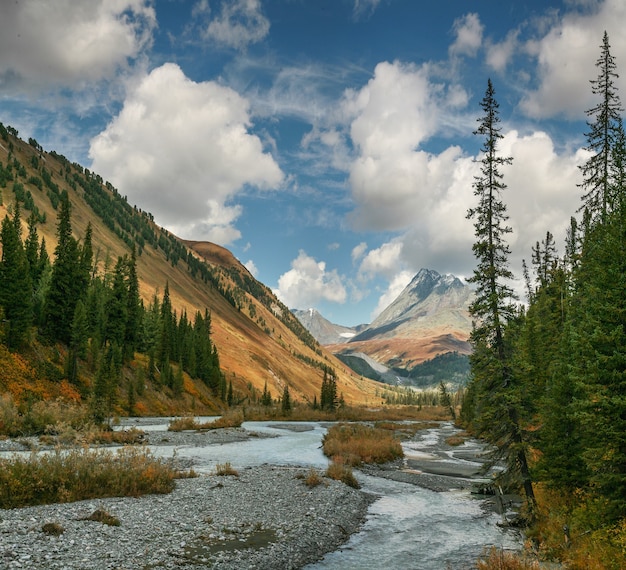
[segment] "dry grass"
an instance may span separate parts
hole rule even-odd
[[[357,466],[363,463],[384,463],[404,456],[400,442],[387,430],[375,428],[358,423],[352,424],[341,423],[331,427],[323,437],[323,450],[325,455],[334,459],[338,457],[343,458],[342,464]]]
[[[243,413],[237,409],[224,413],[221,417],[209,422],[198,422],[194,417],[188,416],[172,420],[168,426],[168,431],[184,431],[191,430],[200,431],[227,428],[240,427],[244,420]]]
[[[288,416],[281,413],[280,407],[266,406],[246,406],[243,412],[247,421],[265,421],[269,420],[292,421],[384,421],[396,422],[403,421],[429,421],[433,422],[449,420],[449,413],[446,409],[439,406],[425,406],[421,407],[413,406],[386,406],[375,408],[360,406],[343,406],[332,412],[313,408],[309,405],[303,404],[295,404]]]
[[[540,566],[539,561],[531,559],[520,553],[502,550],[492,547],[479,560],[476,566],[477,570],[539,570]]]
[[[459,446],[465,443],[465,441],[469,438],[469,434],[463,431],[453,435],[446,438],[445,443],[450,446],[455,446],[453,447]]]
[[[361,488],[350,466],[343,463],[339,457],[337,460],[333,460],[329,465],[326,471],[326,476],[332,479],[340,481],[349,486],[356,489]]]
[[[122,496],[137,496],[153,493],[168,493],[173,490],[177,473],[168,463],[152,456],[148,450],[139,450],[135,448],[122,448],[115,453],[104,450],[77,449],[66,451],[57,450],[50,453],[32,453],[27,457],[14,456],[9,459],[0,460],[0,508],[12,508],[42,504],[61,503],[96,498]]]
[[[24,411],[18,408],[14,400],[8,393],[0,397],[0,435],[14,437],[45,434],[55,435],[68,429],[79,430],[90,424],[89,414],[86,407],[57,400],[49,401],[38,401]]]
[[[218,476],[231,476],[238,477],[239,475],[238,471],[231,466],[230,462],[227,462],[223,464],[217,464],[215,474]]]
[[[323,479],[319,472],[315,468],[311,468],[307,474],[307,475],[303,477],[304,482],[309,488],[313,488],[323,483]]]

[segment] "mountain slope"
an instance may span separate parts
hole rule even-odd
[[[331,322],[324,317],[315,309],[299,310],[292,309],[293,313],[319,343],[323,345],[339,344],[343,342],[347,342],[357,335],[366,325],[362,325],[355,327],[347,327],[335,324]]]
[[[442,353],[455,352],[462,354],[469,354],[471,350],[468,340],[471,329],[471,321],[468,309],[473,294],[471,289],[454,276],[443,276],[432,270],[421,269],[403,291],[371,324],[345,344],[338,344],[327,347],[337,354],[363,353],[392,369],[409,371],[417,365]]]
[[[99,176],[53,152],[45,152],[33,139],[27,143],[17,138],[17,132],[9,128],[0,141],[0,161],[3,165],[0,183],[0,218],[12,212],[15,200],[22,202],[23,228],[30,212],[36,212],[41,222],[37,227],[40,236],[45,238],[48,253],[53,260],[56,243],[57,208],[61,196],[67,193],[72,206],[72,230],[77,239],[82,239],[89,223],[92,227],[97,271],[103,274],[111,270],[117,258],[129,253],[132,245],[138,250],[137,267],[141,296],[147,305],[168,284],[172,305],[180,316],[184,310],[189,316],[209,308],[211,313],[212,339],[217,347],[223,372],[238,393],[248,397],[254,390],[261,392],[266,383],[274,398],[278,397],[288,383],[292,399],[311,400],[318,395],[325,365],[337,369],[339,390],[347,402],[359,403],[371,401],[377,387],[374,383],[359,377],[317,344],[293,315],[224,248],[203,242],[184,242],[155,224],[151,215],[128,203],[117,190]]]

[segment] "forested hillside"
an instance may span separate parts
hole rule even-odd
[[[511,275],[508,262],[506,199],[506,166],[512,159],[498,154],[500,131],[498,109],[491,80],[481,106],[484,111],[477,134],[484,137],[481,175],[474,184],[477,206],[469,212],[476,228],[475,254],[478,262],[472,281],[477,285],[477,297],[470,310],[477,323],[472,333],[471,379],[462,409],[463,422],[476,434],[491,441],[508,467],[499,483],[523,490],[526,498],[525,518],[544,555],[566,560],[569,568],[624,568],[626,537],[626,146],[621,114],[623,110],[615,84],[616,65],[605,33],[598,62],[599,77],[590,83],[598,104],[588,111],[587,159],[581,168],[581,185],[571,191],[581,193],[580,217],[573,217],[562,255],[548,227],[531,251],[531,267],[525,270],[528,300],[527,309],[517,303],[507,283]]]
[[[199,412],[213,413],[231,403],[258,400],[265,385],[276,399],[288,385],[293,399],[312,402],[320,389],[325,369],[337,367],[338,385],[347,402],[360,403],[373,399],[377,387],[345,370],[344,366],[321,348],[290,312],[227,251],[212,244],[184,242],[155,224],[151,215],[130,204],[113,186],[94,173],[56,153],[46,152],[35,140],[21,141],[16,130],[0,124],[0,202],[2,258],[0,262],[0,357],[3,375],[0,379],[0,391],[22,403],[59,397],[90,403],[96,415]]]

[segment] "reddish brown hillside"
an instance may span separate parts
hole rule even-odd
[[[338,373],[338,386],[347,402],[373,403],[380,385],[356,376],[327,351],[309,339],[295,317],[224,248],[207,242],[184,242],[154,224],[150,215],[128,204],[113,187],[98,176],[54,153],[50,154],[11,135],[0,143],[0,163],[12,165],[14,177],[32,197],[33,204],[46,219],[38,227],[39,235],[44,237],[52,260],[56,242],[57,212],[53,202],[66,191],[72,205],[72,225],[75,236],[81,240],[90,222],[93,229],[93,243],[99,272],[111,270],[118,257],[129,253],[131,244],[138,248],[137,267],[142,297],[147,304],[168,285],[173,306],[180,315],[184,311],[193,318],[196,311],[210,310],[212,318],[212,335],[219,352],[221,367],[236,391],[248,395],[252,389],[262,391],[266,383],[274,397],[280,396],[286,383],[294,400],[310,400],[319,395],[324,365],[334,367]],[[0,192],[0,218],[11,212],[16,198],[12,180]],[[194,268],[189,255],[206,261],[204,276]],[[28,211],[23,210],[22,217],[25,234]],[[48,178],[49,185],[40,183],[42,178]],[[39,185],[31,183],[39,178]]]

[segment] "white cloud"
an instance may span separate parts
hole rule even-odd
[[[598,72],[594,65],[600,55],[600,47],[604,31],[608,31],[612,53],[616,58],[618,69],[626,63],[626,37],[623,33],[626,22],[626,4],[621,0],[607,0],[598,3],[593,11],[587,10],[569,13],[555,23],[543,37],[535,41],[531,41],[526,44],[526,49],[537,61],[538,87],[527,93],[520,106],[525,113],[534,118],[544,118],[562,114],[570,117],[583,118],[586,110],[595,105],[588,80],[596,79]],[[626,77],[622,72],[622,77],[616,82],[622,89],[626,88]]]
[[[403,265],[402,256],[403,242],[397,239],[386,243],[376,249],[369,251],[362,261],[359,267],[359,276],[364,279],[370,279],[376,276],[383,276],[390,280],[399,272]]]
[[[210,17],[210,6],[206,0],[202,0],[194,8],[194,15],[209,14],[209,21],[203,32],[203,37],[214,41],[220,44],[237,49],[244,49],[250,44],[259,42],[268,35],[270,27],[270,21],[263,15],[260,0],[222,0],[219,13],[213,17]]]
[[[482,44],[482,36],[484,27],[481,23],[478,14],[474,13],[469,13],[464,16],[455,20],[453,28],[456,37],[454,42],[449,48],[449,53],[451,57],[466,56],[474,57],[478,51]]]
[[[229,203],[244,186],[251,185],[264,189],[277,188],[284,176],[273,158],[264,151],[260,139],[247,131],[250,124],[248,102],[233,90],[213,82],[196,83],[187,78],[176,64],[165,64],[147,75],[128,96],[120,113],[102,132],[91,141],[90,154],[93,169],[111,182],[133,203],[154,214],[157,222],[186,237],[211,240],[225,245],[240,235],[233,225],[241,211],[240,207]]]
[[[324,261],[317,261],[301,250],[297,258],[292,261],[290,270],[279,277],[278,287],[274,292],[289,308],[304,309],[315,305],[321,300],[338,303],[345,303],[347,296],[346,290],[339,275],[336,270],[328,271]]]
[[[244,265],[252,275],[253,277],[257,277],[258,273],[258,269],[256,265],[253,260],[248,260]]]
[[[362,16],[367,17],[371,15],[376,9],[380,2],[380,0],[354,0],[354,4],[353,13],[356,18],[358,18]]]
[[[352,250],[351,254],[352,262],[355,263],[362,259],[363,256],[367,250],[367,242],[362,242],[355,246]]]
[[[0,3],[0,89],[7,91],[15,89],[36,91],[59,87],[82,88],[88,83],[112,78],[118,71],[152,45],[152,32],[156,27],[156,16],[150,0],[56,0],[52,2],[44,0],[21,0],[20,2],[8,1]]]
[[[486,62],[488,66],[498,73],[504,72],[511,59],[515,53],[519,45],[518,38],[519,34],[519,30],[511,30],[503,41],[498,43],[488,43],[486,50]]]

